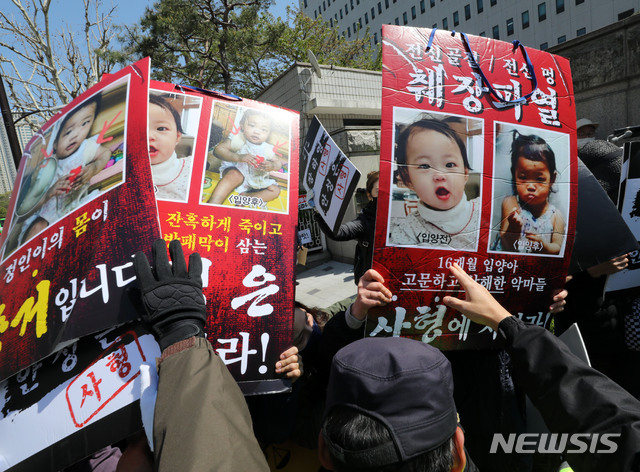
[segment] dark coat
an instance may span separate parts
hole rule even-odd
[[[377,206],[377,199],[374,199],[364,207],[355,220],[342,224],[334,234],[321,218],[315,217],[322,231],[331,239],[338,241],[358,240],[354,256],[354,273],[355,283],[357,284],[364,273],[372,267],[374,237],[375,233],[375,225]]]

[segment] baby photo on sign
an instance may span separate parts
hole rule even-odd
[[[198,129],[202,99],[188,95],[151,90],[149,97],[149,154],[156,196],[159,200],[187,201],[191,177],[195,139]]]
[[[124,79],[110,85],[87,99],[62,116],[49,128],[36,134],[25,151],[27,158],[9,234],[7,238],[4,256],[8,255],[44,230],[80,207],[122,183],[126,152],[125,131],[128,82]]]
[[[208,145],[207,163],[202,199],[203,203],[222,205],[277,212],[288,213],[290,126],[290,114],[285,112],[279,113],[279,109],[251,108],[215,101]]]
[[[404,246],[434,249],[476,251],[478,244],[481,207],[481,179],[483,164],[483,121],[462,116],[395,107],[394,112],[394,172],[391,184],[390,194],[388,246]]]
[[[490,251],[518,253],[543,256],[563,257],[566,237],[566,220],[569,209],[569,138],[568,134],[504,123],[495,123],[495,134],[493,204],[491,223]]]

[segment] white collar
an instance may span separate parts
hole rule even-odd
[[[457,205],[448,210],[435,210],[428,207],[423,203],[419,201],[418,208],[418,212],[423,219],[437,227],[443,231],[451,235],[457,234],[464,230],[469,223],[473,212],[473,202],[468,201],[465,194]]]
[[[151,166],[152,170],[154,184],[160,186],[165,185],[173,181],[180,172],[183,164],[177,157],[176,153],[174,151],[168,160]]]

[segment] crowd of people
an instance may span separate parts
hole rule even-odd
[[[393,296],[381,275],[370,267],[379,173],[368,174],[366,191],[370,202],[355,221],[344,224],[333,237],[339,240],[358,239],[354,269],[358,289],[353,302],[334,315],[297,303],[294,312],[294,331],[291,347],[281,354],[275,372],[293,381],[290,393],[246,398],[204,335],[206,313],[202,289],[200,256],[194,252],[186,263],[179,241],[171,241],[168,256],[164,240],[154,242],[152,264],[141,251],[133,258],[145,312],[140,314],[155,336],[163,352],[158,364],[159,379],[151,448],[142,433],[115,447],[109,447],[66,471],[269,471],[262,446],[289,440],[317,451],[322,470],[351,471],[417,471],[535,470],[532,455],[491,451],[493,433],[525,433],[522,403],[525,394],[538,409],[550,433],[579,435],[586,446],[577,453],[554,454],[544,470],[606,471],[640,470],[640,395],[637,352],[624,343],[624,317],[634,313],[634,298],[601,296],[605,277],[625,268],[629,262],[626,253],[575,275],[563,291],[556,293],[549,309],[554,315],[555,333],[520,321],[499,304],[487,290],[455,264],[449,268],[465,295],[461,298],[444,296],[444,304],[498,333],[504,344],[503,351],[444,353],[422,342],[401,338],[364,337],[364,323],[370,309],[390,303]],[[579,154],[614,201],[621,164],[621,150],[591,139],[580,143]],[[576,358],[556,336],[576,321],[582,330],[593,367]]]

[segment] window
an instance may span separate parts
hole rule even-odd
[[[314,19],[317,19],[318,15],[317,11],[314,10]]]
[[[471,11],[470,4],[466,4],[464,8],[465,16],[465,20],[469,20],[471,16]]]
[[[374,44],[377,45],[378,43],[378,37],[377,33],[378,32],[374,33]]]
[[[389,0],[385,0],[385,9],[388,9],[389,7]]]
[[[307,8],[308,7],[307,2],[307,0],[304,0],[304,8]]]
[[[351,29],[349,26],[347,29],[347,33],[349,38],[351,37]]]
[[[448,20],[445,16],[442,21],[442,25],[443,29],[448,30]]]
[[[350,0],[350,4],[352,11],[354,8],[354,4],[353,0]]]
[[[486,37],[486,33],[483,31],[479,33],[479,36],[482,37]]]
[[[327,2],[323,1],[323,11],[326,11],[326,3]]]
[[[458,11],[455,11],[453,14],[453,21],[454,27],[459,25],[459,16]]]
[[[366,11],[364,15],[365,19],[365,24],[368,24],[368,14]]]
[[[413,20],[415,20],[417,15],[416,12],[416,8],[417,7],[413,6],[411,8],[411,15]]]
[[[343,12],[342,7],[339,11],[340,17],[340,19],[343,19]]]
[[[477,11],[478,13],[482,13],[483,11],[483,0],[477,0]]]
[[[490,6],[495,6],[497,4],[497,0],[490,0]]]
[[[359,18],[358,23],[358,29],[362,29],[363,25],[362,22],[362,18]]]
[[[328,19],[330,20],[330,27],[333,28],[334,22],[333,23],[333,18]]]
[[[435,0],[430,0],[430,6],[432,9],[435,5]]]
[[[525,29],[529,27],[529,14],[528,10],[527,10],[522,13],[522,29]]]
[[[435,23],[432,25],[432,29],[436,29],[437,27],[437,23]]]
[[[584,0],[576,0],[576,5],[578,5],[584,3]]]
[[[507,32],[507,36],[513,35],[514,33],[514,23],[513,18],[509,18],[506,22]]]
[[[426,0],[421,0],[420,3],[420,9],[422,14],[424,14],[426,10],[425,1]]]
[[[382,12],[382,7],[381,2],[378,2],[377,7],[378,5],[378,13],[381,14]]]
[[[565,7],[564,0],[556,0],[556,12],[557,14],[561,13],[565,11]]]
[[[408,21],[408,17],[407,12],[404,12],[403,15],[403,25],[407,25]]]
[[[349,11],[348,6],[349,5],[345,4],[345,14],[348,14]]]
[[[371,11],[371,18],[372,20],[375,19],[375,9],[373,6],[370,11]]]
[[[356,28],[356,24],[355,21],[352,25],[354,34],[355,34],[357,30]]]
[[[494,39],[500,39],[499,36],[499,27],[500,26],[496,25],[492,28],[492,35]]]
[[[618,21],[622,20],[633,15],[634,11],[634,9],[631,9],[627,10],[618,14]]]
[[[545,20],[546,18],[546,4],[545,2],[538,4],[538,18],[540,22]]]
[[[561,35],[563,36],[558,37],[558,44],[560,44],[566,42],[566,35]]]
[[[576,36],[581,36],[585,34],[586,34],[586,28],[584,27],[579,29],[576,32]]]
[[[548,47],[548,43],[546,42],[540,44],[540,50],[546,50]]]
[[[400,23],[399,24],[399,19],[397,16],[394,21],[395,25],[399,25]]]

